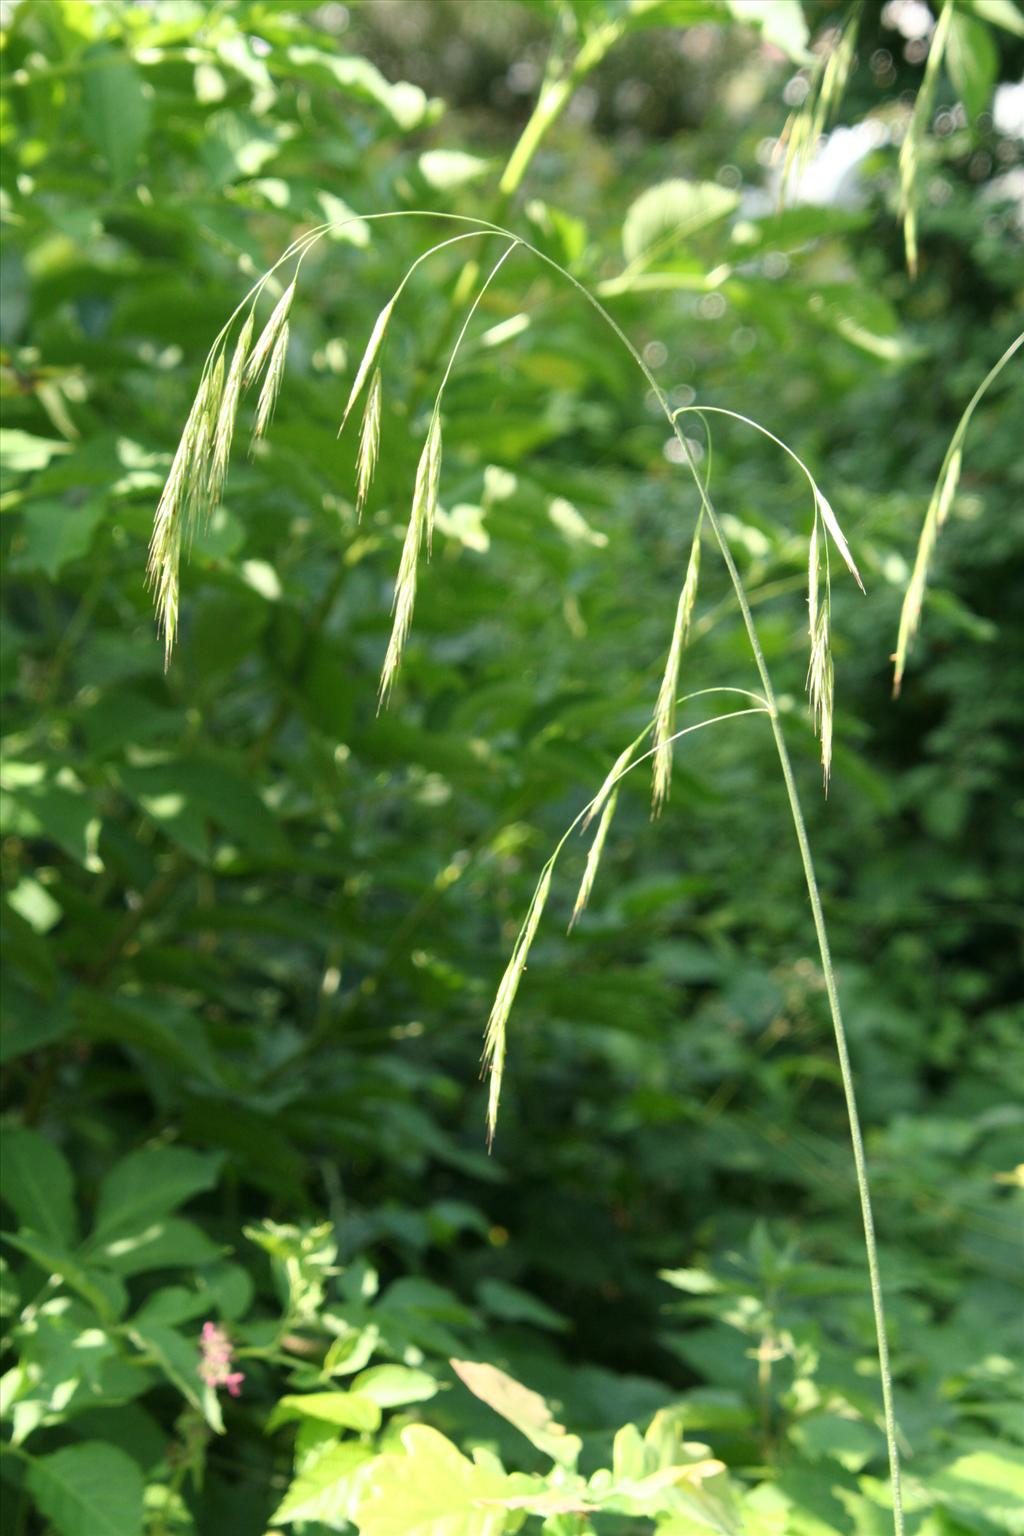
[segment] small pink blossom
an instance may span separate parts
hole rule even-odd
[[[230,1370],[233,1352],[231,1343],[224,1329],[210,1320],[203,1324],[200,1342],[201,1357],[198,1373],[205,1384],[215,1389],[226,1388],[231,1397],[238,1397],[245,1373]]]

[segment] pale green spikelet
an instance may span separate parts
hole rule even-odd
[[[692,541],[684,582],[679,596],[672,637],[656,705],[654,719],[653,804],[657,814],[669,793],[671,779],[672,759],[671,739],[674,727],[675,710],[682,653],[687,640],[697,594],[700,564],[700,545],[702,517],[699,517]]]
[[[588,903],[596,878],[607,835],[613,818],[617,802],[617,790],[613,790],[605,803],[598,826],[589,848],[584,871],[568,927],[570,932]]]
[[[930,499],[920,537],[913,570],[901,610],[897,647],[892,659],[894,663],[894,697],[899,695],[910,646],[919,625],[928,572],[938,533],[951,509],[961,474],[964,441],[975,410],[993,383],[1024,344],[1024,331],[1014,340],[988,372],[974,392],[958,423],[946,453],[937,483]]]
[[[264,437],[271,420],[285,370],[289,335],[289,322],[285,320],[279,330],[273,346],[259,396],[253,434],[254,442]]]
[[[812,641],[816,630],[819,600],[820,561],[819,544],[819,527],[817,515],[815,517],[809,542],[808,569],[808,628]]]
[[[243,379],[254,327],[254,315],[251,309],[238,338],[227,374],[214,430],[208,491],[211,508],[219,502],[226,479]]]
[[[250,387],[259,376],[274,350],[283,326],[287,320],[296,289],[296,283],[294,278],[283,293],[267,321],[249,358],[244,377],[244,384],[246,388]]]
[[[357,495],[356,502],[357,518],[361,518],[372,480],[378,456],[381,424],[382,392],[381,372],[377,367],[372,379],[361,426],[357,467]]]
[[[606,777],[596,796],[592,799],[581,822],[581,830],[585,830],[604,805],[619,780],[625,772],[636,750],[637,743],[631,743],[618,757]]]
[[[424,493],[424,523],[427,546],[429,556],[432,549],[432,537],[438,498],[440,474],[442,459],[442,443],[441,424],[439,411],[435,409],[429,429],[424,451],[426,466]]]
[[[949,455],[930,499],[917,548],[913,570],[902,604],[894,663],[893,695],[899,696],[910,646],[919,628],[929,569],[940,529],[949,513],[960,478],[963,454],[961,446],[957,446]]]
[[[436,506],[441,457],[440,419],[436,410],[432,417],[417,469],[410,519],[406,531],[393,602],[393,625],[382,673],[379,692],[379,708],[386,701],[394,682],[411,625],[415,599],[419,551],[425,535],[429,542]]]
[[[505,1062],[507,1023],[550,890],[555,859],[551,859],[544,867],[514,949],[498,989],[487,1024],[483,1055],[483,1071],[489,1075],[489,1088],[487,1118],[487,1140],[489,1150],[492,1145],[496,1127]]]
[[[338,435],[343,431],[348,418],[363,388],[384,338],[398,296],[397,292],[379,314],[375,323],[356,374],[339,428]]]
[[[852,555],[833,508],[816,483],[812,482],[814,491],[816,510],[820,515],[840,554],[862,593],[865,592],[864,584]]]
[[[830,600],[826,591],[825,599],[818,604],[815,625],[811,638],[811,649],[807,683],[813,723],[820,740],[824,782],[826,791],[829,783],[832,755],[834,679],[830,632]]]
[[[169,662],[177,627],[179,573],[182,544],[205,509],[209,475],[209,450],[211,439],[211,413],[220,406],[217,397],[218,380],[223,381],[222,357],[205,371],[177,447],[156,511],[147,564],[147,581],[153,590],[159,628],[164,637],[165,665]]]
[[[917,216],[917,186],[925,140],[931,119],[940,68],[950,33],[954,12],[954,0],[945,0],[933,32],[921,85],[917,93],[901,147],[898,164],[900,183],[899,213],[903,223],[907,265],[912,276],[916,276],[918,267]]]
[[[844,93],[855,59],[859,16],[854,12],[829,47],[818,64],[807,99],[802,107],[789,118],[780,139],[786,150],[780,183],[780,193],[784,193],[790,178],[802,174],[836,111]]]

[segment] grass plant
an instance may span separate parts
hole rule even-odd
[[[445,387],[482,295],[514,250],[521,249],[546,266],[596,310],[635,363],[676,438],[697,492],[699,510],[662,683],[652,723],[655,745],[638,758],[633,743],[545,863],[494,1002],[485,1035],[484,1064],[489,1076],[488,1143],[495,1134],[506,1057],[508,1020],[550,892],[556,860],[572,829],[602,811],[574,912],[577,916],[589,895],[614,811],[616,783],[647,757],[655,758],[655,806],[669,792],[669,751],[679,737],[719,721],[756,712],[767,716],[787,797],[816,936],[837,1051],[861,1213],[877,1347],[896,1536],[904,1531],[898,1440],[882,1288],[867,1167],[852,1068],[823,907],[803,811],[776,696],[748,596],[720,516],[681,422],[686,410],[711,410],[702,404],[675,410],[639,351],[603,304],[561,264],[498,223],[436,212],[404,211],[365,216],[366,220],[427,217],[469,226],[460,236],[498,237],[506,245],[469,306],[436,394],[416,475],[411,510],[394,591],[394,623],[381,675],[380,700],[384,704],[392,689],[412,619],[421,548],[429,542],[438,498],[442,445],[441,412]],[[244,377],[251,387],[262,377],[256,435],[266,426],[283,376],[289,313],[303,259],[319,240],[356,219],[320,225],[299,238],[254,286],[213,344],[157,513],[148,567],[169,657],[177,628],[180,550],[197,521],[211,512],[221,481],[216,443],[229,439],[233,424],[223,414],[238,398],[228,392],[241,342],[225,374],[225,349],[234,322],[243,312],[242,338],[248,333],[259,298],[280,267],[293,260],[294,269],[249,358]],[[700,529],[705,521],[715,540],[735,594],[760,687],[754,707],[708,718],[679,732],[672,729],[682,651],[697,595]],[[820,740],[826,784],[831,758],[833,673],[831,646],[829,538],[860,586],[860,575],[832,507],[804,462],[768,429],[738,413],[717,409],[770,437],[801,468],[811,487],[814,505],[808,564],[810,651],[808,678],[811,712]],[[382,349],[395,307],[416,266],[453,241],[444,241],[416,258],[373,327],[344,412],[342,428],[355,406]],[[358,505],[365,501],[378,441],[381,390],[376,372],[367,398],[357,474]]]

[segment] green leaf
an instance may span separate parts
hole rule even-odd
[[[506,1474],[492,1457],[469,1462],[445,1436],[424,1425],[407,1426],[400,1436],[404,1453],[381,1456],[373,1465],[368,1495],[358,1506],[356,1520],[361,1536],[497,1536],[507,1528],[508,1507],[494,1507],[494,1502],[542,1492],[544,1485],[534,1478]]]
[[[410,130],[420,125],[427,113],[429,104],[423,89],[408,82],[389,82],[369,60],[360,57],[335,55],[314,47],[295,45],[270,56],[270,66],[276,71],[333,84],[348,93],[383,107],[402,130]]]
[[[121,1450],[98,1441],[88,1441],[33,1460],[28,1471],[28,1486],[40,1512],[61,1536],[142,1536],[144,1481],[137,1464]]]
[[[365,1479],[362,1474],[373,1459],[372,1450],[355,1442],[339,1442],[335,1434],[326,1426],[309,1423],[300,1429],[296,1450],[296,1474],[282,1502],[273,1515],[271,1524],[282,1525],[300,1521],[319,1522],[333,1527],[354,1517]]]
[[[109,46],[91,50],[84,55],[83,90],[84,125],[87,135],[106,160],[114,183],[124,182],[133,172],[148,135],[151,117],[151,104],[139,72],[126,54]]]
[[[419,170],[429,185],[436,190],[445,191],[464,185],[488,174],[495,162],[460,150],[435,149],[423,152],[418,159]]]
[[[42,438],[19,429],[2,428],[0,432],[0,469],[14,473],[27,473],[43,469],[49,464],[52,458],[72,452],[71,445],[62,441]]]
[[[1020,37],[1024,37],[1024,16],[1014,0],[969,0],[970,5],[975,14],[987,22]]]
[[[46,1275],[56,1275],[70,1288],[86,1300],[102,1318],[109,1320],[119,1318],[127,1307],[127,1295],[124,1285],[116,1275],[90,1268],[61,1244],[41,1237],[30,1230],[24,1229],[15,1234],[5,1234],[5,1239],[31,1259]]]
[[[277,1403],[266,1424],[268,1432],[293,1419],[310,1419],[358,1431],[372,1431],[379,1427],[381,1420],[380,1404],[369,1396],[362,1396],[353,1392],[321,1392],[317,1393],[286,1395]]]
[[[982,22],[960,11],[954,11],[946,47],[945,60],[951,80],[970,120],[975,119],[989,107],[999,68],[998,50],[987,26]]]
[[[640,195],[629,208],[623,226],[623,250],[628,263],[648,262],[671,251],[677,243],[731,213],[738,203],[738,193],[715,183],[687,181],[678,177],[655,185]]]
[[[95,1259],[121,1275],[128,1276],[171,1267],[194,1269],[211,1264],[221,1257],[222,1249],[210,1240],[201,1229],[185,1219],[172,1217],[155,1221],[142,1230],[101,1243],[95,1249]]]
[[[6,1129],[3,1135],[3,1198],[16,1213],[22,1225],[29,1227],[46,1239],[61,1244],[73,1245],[76,1233],[73,1177],[68,1162],[50,1140],[30,1128]]]
[[[399,1365],[385,1364],[368,1369],[353,1379],[352,1388],[354,1393],[370,1399],[381,1407],[394,1407],[428,1400],[436,1395],[440,1388],[440,1383],[427,1372]]]
[[[219,1154],[202,1154],[184,1148],[160,1147],[145,1149],[130,1155],[117,1164],[101,1183],[95,1226],[88,1245],[93,1248],[117,1235],[140,1234],[154,1220],[176,1209],[195,1195],[214,1186],[223,1160]]]
[[[563,1467],[575,1467],[583,1443],[554,1420],[551,1410],[543,1397],[488,1363],[453,1360],[449,1364],[469,1390],[514,1426],[539,1449]]]
[[[103,519],[106,509],[101,498],[92,498],[74,507],[61,500],[42,500],[29,503],[24,510],[23,543],[17,552],[17,568],[40,569],[53,579],[63,567],[88,554],[96,530]]]
[[[780,49],[789,58],[799,63],[807,62],[808,55],[809,29],[799,0],[727,0],[728,9],[736,21],[759,30],[765,42]]]
[[[977,1449],[960,1456],[939,1474],[926,1479],[926,1488],[954,1513],[965,1517],[982,1516],[999,1529],[1018,1535],[1024,1528],[1024,1452],[1007,1446],[1000,1449]]]
[[[129,1325],[129,1334],[136,1346],[152,1357],[167,1380],[178,1390],[188,1403],[202,1414],[215,1433],[224,1433],[224,1428],[219,1400],[215,1389],[204,1387],[199,1375],[200,1354],[197,1340],[187,1338],[172,1327],[156,1322],[151,1323],[142,1318],[141,1323],[134,1321]]]

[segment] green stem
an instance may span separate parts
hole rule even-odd
[[[499,193],[504,204],[516,193],[544,136],[564,110],[581,81],[597,66],[622,34],[622,22],[613,20],[597,27],[583,42],[571,66],[564,70],[558,64],[549,69],[534,108],[507,163],[499,183]]]

